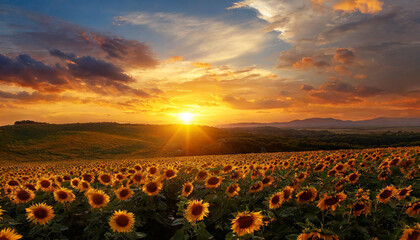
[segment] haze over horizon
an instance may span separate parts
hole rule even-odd
[[[307,0],[285,1],[270,0],[220,1],[145,1],[127,0],[117,1],[20,1],[4,0],[0,5],[0,125],[13,124],[14,121],[28,119],[41,122],[61,123],[78,122],[109,122],[161,124],[188,123],[214,126],[242,122],[285,122],[297,119],[318,118],[332,118],[344,120],[365,120],[380,117],[420,118],[420,19],[420,5],[419,1],[363,0]]]

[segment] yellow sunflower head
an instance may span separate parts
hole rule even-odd
[[[102,208],[106,206],[109,202],[109,196],[106,194],[101,190],[91,189],[86,193],[88,200],[88,201],[92,208]]]
[[[27,219],[32,222],[36,224],[44,225],[48,223],[55,215],[52,207],[44,203],[39,203],[41,204],[36,204],[32,205],[28,208],[26,208],[27,215]]]
[[[153,181],[149,182],[143,186],[143,191],[150,196],[154,196],[158,194],[162,188],[162,183],[159,181]]]
[[[35,197],[35,196],[34,192],[28,189],[22,188],[17,188],[10,196],[13,203],[19,204],[22,203],[26,203],[34,199]]]
[[[208,214],[209,213],[208,206],[209,208],[209,203],[204,202],[204,204],[202,200],[192,200],[188,202],[186,212],[185,210],[185,215],[186,219],[190,222],[194,222],[203,220]]]
[[[54,191],[54,197],[55,201],[62,203],[64,203],[69,202],[69,203],[74,201],[75,200],[75,196],[71,190],[69,189],[63,188],[59,188]]]
[[[264,218],[263,217],[260,212],[250,212],[244,211],[246,212],[238,213],[236,217],[233,221],[232,219],[232,224],[231,228],[236,235],[240,237],[246,235],[244,234],[249,234],[259,230],[264,224],[262,220]]]
[[[120,210],[118,211],[114,211],[113,215],[110,217],[109,224],[111,228],[114,232],[122,233],[126,233],[131,232],[135,221],[134,214],[128,212],[124,210]]]
[[[3,240],[17,240],[22,238],[23,237],[14,231],[16,230],[9,228],[5,228],[0,231],[0,239]]]
[[[133,191],[128,187],[122,187],[122,186],[116,190],[115,193],[116,197],[120,200],[126,200],[130,198],[133,194]]]
[[[192,183],[190,182],[186,182],[188,183],[184,183],[183,186],[182,194],[181,195],[185,197],[188,197],[192,192],[194,187]]]
[[[283,202],[283,194],[281,193],[276,193],[274,194],[273,194],[269,200],[269,208],[271,209],[275,209],[279,207],[280,207]]]
[[[226,189],[226,195],[227,193],[228,197],[232,197],[239,194],[240,188],[238,184],[234,184],[230,186]]]

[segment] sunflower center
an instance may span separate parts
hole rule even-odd
[[[339,202],[339,198],[336,196],[332,197],[331,197],[325,200],[325,204],[331,206],[332,206],[338,203]]]
[[[154,174],[157,172],[157,169],[153,167],[151,169],[150,167],[149,173]]]
[[[357,176],[357,174],[351,174],[349,179],[351,180],[349,181],[353,181],[356,180]]]
[[[47,188],[50,187],[51,183],[47,180],[42,180],[40,183],[40,184],[43,188]]]
[[[134,176],[134,180],[138,182],[140,182],[142,180],[142,176],[139,174],[135,175]]]
[[[254,218],[251,216],[243,216],[241,217],[237,220],[239,225],[239,228],[244,229],[249,228],[254,222]]]
[[[67,192],[63,191],[59,191],[57,194],[57,195],[59,198],[60,199],[66,199],[68,195]]]
[[[47,209],[43,208],[38,208],[34,210],[33,213],[35,217],[39,219],[43,219],[47,217],[48,213]]]
[[[258,190],[260,188],[260,184],[258,183],[256,184],[254,184],[251,188],[251,190]]]
[[[339,165],[339,167],[338,165],[336,169],[339,171],[341,171],[344,167],[341,165]]]
[[[215,185],[219,183],[219,179],[216,177],[211,177],[210,179],[209,177],[208,184],[213,185]]]
[[[128,189],[122,189],[120,192],[120,196],[123,197],[127,197],[125,196],[129,195],[129,193]]]
[[[21,200],[25,200],[24,201],[29,199],[30,198],[30,194],[26,191],[22,190],[17,193],[17,197]]]
[[[111,177],[108,175],[102,175],[101,178],[102,181],[106,183],[110,182],[111,181]]]
[[[157,191],[158,187],[156,183],[154,182],[152,182],[148,184],[147,187],[147,191],[152,193],[156,191]]]
[[[407,240],[417,240],[420,235],[420,232],[416,230],[415,231],[408,235],[408,236]]]
[[[354,209],[355,211],[359,211],[365,209],[365,205],[360,203],[356,203],[358,204],[355,204]]]
[[[1,236],[0,239],[1,240],[11,240],[9,238],[5,236]]]
[[[126,227],[129,223],[129,217],[125,215],[119,215],[116,219],[115,221],[118,226],[122,227]]]
[[[198,177],[199,179],[203,179],[207,176],[207,172],[203,171],[202,171],[198,173]]]
[[[190,192],[191,190],[191,186],[190,185],[186,185],[184,189],[185,192]]]
[[[391,196],[392,192],[391,190],[384,190],[380,195],[381,198],[384,199],[385,199]]]
[[[315,169],[316,171],[317,169],[317,171],[322,169],[323,165],[321,164],[320,164],[316,166]]]
[[[228,190],[229,193],[234,193],[236,190],[236,186],[230,186]]]
[[[310,200],[312,197],[313,196],[311,191],[306,191],[302,193],[299,198],[304,201]]]
[[[95,193],[93,194],[92,195],[92,200],[96,205],[100,205],[105,201],[104,196],[100,194]]]
[[[227,172],[231,170],[232,170],[232,166],[230,165],[226,166],[225,166],[223,170],[225,171],[223,172]]]
[[[407,194],[408,190],[406,189],[404,189],[399,192],[399,196],[403,196]]]
[[[282,192],[284,193],[284,198],[287,199],[290,197],[291,193],[290,191],[286,190]]]
[[[20,184],[15,180],[10,180],[8,183],[9,186],[17,186]]]
[[[175,172],[172,170],[167,170],[166,172],[166,176],[169,177],[171,177],[175,175]]]
[[[279,195],[274,195],[276,196],[272,197],[271,202],[273,204],[278,204],[280,202],[280,198]]]
[[[202,213],[204,208],[203,207],[201,204],[196,204],[194,205],[193,206],[191,211],[192,215],[193,215],[197,216],[201,214]]]
[[[262,182],[264,184],[268,184],[270,182],[270,178],[267,177],[263,179]]]

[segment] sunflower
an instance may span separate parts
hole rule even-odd
[[[55,215],[52,207],[44,203],[39,203],[41,204],[36,204],[32,205],[28,208],[26,208],[27,215],[27,219],[36,224],[44,225],[48,223]]]
[[[187,203],[187,208],[185,211],[185,215],[186,219],[190,222],[200,221],[204,219],[204,217],[207,217],[209,212],[208,207],[209,207],[209,203],[205,202],[202,201],[204,200],[192,200]]]
[[[70,183],[73,188],[78,189],[79,189],[80,179],[76,178],[75,178],[71,180]]]
[[[339,240],[338,236],[334,234],[329,234],[322,232],[321,228],[320,230],[307,232],[305,233],[301,233],[297,238],[297,240],[313,240],[317,239],[322,240]]]
[[[397,189],[393,186],[387,186],[386,188],[382,189],[380,193],[377,196],[378,201],[382,203],[386,203],[397,193]]]
[[[101,190],[94,189],[90,189],[86,194],[90,205],[91,205],[92,208],[101,208],[106,206],[109,202],[109,196],[106,194]]]
[[[202,181],[206,179],[208,175],[208,172],[205,170],[201,170],[203,171],[200,171],[197,175],[195,179],[197,181]]]
[[[410,203],[408,209],[406,211],[407,214],[411,216],[418,215],[420,214],[420,201],[416,201],[418,202]]]
[[[282,202],[287,202],[292,198],[292,194],[294,190],[292,187],[288,186],[284,187],[281,193],[282,195]]]
[[[314,167],[314,171],[317,172],[321,172],[325,169],[326,165],[322,163],[319,163],[318,165]]]
[[[406,228],[403,232],[403,234],[400,240],[419,240],[420,238],[420,224],[418,223],[412,228]]]
[[[145,179],[146,178],[142,175],[144,174],[138,173],[134,174],[131,178],[131,181],[132,179],[133,183],[138,184],[143,183]]]
[[[9,228],[5,228],[0,231],[0,239],[3,240],[17,240],[22,238],[23,237],[14,231],[16,230]]]
[[[238,213],[236,217],[233,221],[232,219],[232,224],[231,228],[236,235],[240,237],[245,235],[246,234],[250,234],[254,232],[254,231],[258,231],[264,224],[262,220],[264,218],[263,217],[260,212],[252,212],[244,211],[246,212]]]
[[[112,184],[112,175],[108,174],[101,174],[98,178],[100,183],[105,186],[109,186],[108,185]]]
[[[263,178],[262,181],[263,187],[267,187],[269,186],[274,182],[274,178],[271,176],[267,176]]]
[[[143,191],[150,196],[153,196],[158,194],[162,188],[162,183],[159,181],[151,181],[143,186]]]
[[[408,196],[409,196],[412,190],[411,187],[412,187],[411,185],[402,189],[400,189],[396,195],[397,199],[400,201],[407,197]]]
[[[361,174],[357,173],[359,172],[355,172],[353,173],[352,173],[347,176],[347,180],[352,184],[358,183],[357,182]]]
[[[34,199],[35,197],[35,196],[34,192],[28,189],[20,188],[18,188],[10,195],[12,202],[18,204],[22,203],[26,203]]]
[[[42,191],[49,192],[47,191],[52,191],[53,189],[52,182],[48,179],[47,179],[43,178],[45,179],[40,179],[37,183],[37,189]]]
[[[386,179],[391,173],[391,171],[390,170],[386,170],[382,172],[378,175],[378,179],[382,181],[386,180]]]
[[[359,201],[358,201],[352,204],[351,209],[351,214],[355,216],[359,216],[362,214],[364,214],[366,216],[370,213],[371,209],[371,202],[367,199]]]
[[[207,179],[205,184],[206,188],[218,188],[220,185],[222,181],[221,178],[213,176],[214,177],[211,177]]]
[[[232,197],[239,194],[240,188],[238,184],[234,184],[232,185],[228,187],[227,186],[226,193],[229,196],[227,197]]]
[[[157,168],[158,167],[151,166],[153,167],[148,168],[147,172],[149,176],[154,176],[158,174],[159,172]]]
[[[262,191],[263,187],[263,184],[260,182],[258,182],[254,184],[250,187],[249,191],[250,193],[254,193]]]
[[[192,183],[193,182],[186,182],[188,183],[184,183],[183,186],[182,194],[181,195],[185,197],[188,197],[192,192],[194,187]]]
[[[80,181],[80,182],[78,186],[79,190],[82,192],[88,191],[91,187],[89,182],[84,180]]]
[[[109,224],[111,228],[114,232],[122,233],[126,233],[131,232],[135,221],[134,214],[126,211],[124,210],[120,210],[118,211],[114,211],[113,215],[110,217]]]
[[[168,180],[171,179],[175,178],[177,175],[176,171],[172,169],[169,169],[165,171],[164,174],[164,178]]]
[[[68,203],[70,203],[74,201],[75,200],[75,196],[71,190],[70,189],[62,188],[61,188],[54,191],[54,197],[55,201],[62,203],[70,202]]]
[[[273,195],[271,197],[268,202],[269,202],[269,208],[271,209],[275,209],[281,206],[283,199],[282,195],[283,195],[281,191],[280,193],[276,193]]]
[[[115,193],[115,194],[119,200],[126,200],[133,196],[133,191],[128,187],[122,187],[122,186],[116,190]]]
[[[0,220],[2,220],[2,216],[4,211],[1,207],[0,205]]]
[[[347,197],[347,195],[343,193],[339,193],[332,195],[328,196],[327,194],[324,194],[322,199],[320,199],[317,205],[318,208],[323,211],[329,209],[330,209],[333,211],[335,211],[336,207],[338,206],[340,202],[344,201]]]
[[[309,188],[300,192],[296,195],[297,199],[297,202],[303,204],[303,203],[307,203],[312,201],[316,198],[317,194],[317,190],[314,188]]]

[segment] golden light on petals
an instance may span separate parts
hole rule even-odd
[[[112,231],[120,233],[126,233],[131,232],[135,221],[134,214],[126,211],[124,210],[120,210],[118,211],[114,211],[113,215],[110,217],[109,224],[112,230]]]
[[[32,222],[37,224],[44,225],[48,223],[55,215],[52,207],[44,203],[39,203],[41,204],[35,204],[26,209],[27,215],[27,219]]]
[[[16,230],[9,228],[5,228],[0,231],[0,240],[17,240],[22,238],[23,237],[14,231]]]
[[[209,207],[209,203],[203,202],[203,200],[191,200],[193,201],[189,201],[187,205],[187,209],[185,211],[185,215],[186,219],[190,222],[200,221],[204,219],[204,217],[207,217],[209,212],[208,207]]]
[[[260,212],[249,212],[245,211],[247,212],[238,213],[235,219],[233,221],[232,219],[232,224],[231,228],[236,235],[240,237],[246,235],[244,234],[249,234],[259,230],[264,224],[262,220],[264,218],[263,217]]]

